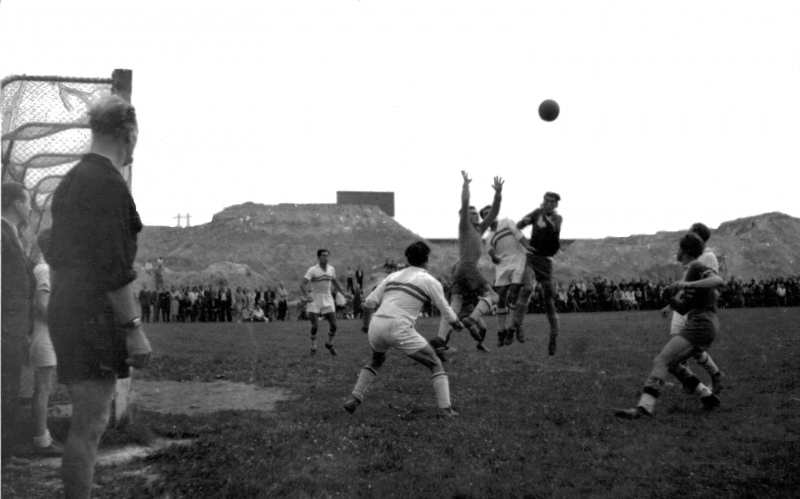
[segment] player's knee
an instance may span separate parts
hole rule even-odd
[[[380,353],[374,352],[371,361],[371,367],[376,369],[381,367],[385,361],[386,357],[386,353]]]

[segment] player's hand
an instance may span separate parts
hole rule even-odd
[[[461,172],[465,186],[470,184],[472,180],[469,177],[467,173],[467,172],[462,170]]]
[[[504,182],[501,177],[495,176],[494,178],[494,182],[492,186],[496,193],[501,193]]]
[[[142,328],[138,327],[127,332],[126,337],[126,347],[128,355],[127,364],[137,369],[143,369],[149,362],[152,350],[149,342]]]
[[[667,318],[669,315],[672,309],[671,308],[668,304],[667,306],[663,307],[660,312],[662,317],[663,318]]]

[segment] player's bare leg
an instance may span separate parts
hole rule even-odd
[[[315,355],[317,350],[317,344],[316,342],[317,338],[318,324],[319,320],[318,318],[318,314],[312,312],[308,312],[308,317],[311,324],[310,337],[311,343],[311,347],[310,349],[311,355]]]
[[[480,298],[472,313],[462,321],[465,327],[469,330],[472,337],[478,342],[477,349],[486,352],[490,351],[483,344],[486,334],[486,330],[485,326],[481,327],[481,319],[483,315],[491,311],[493,304],[497,303],[498,299],[498,295],[492,290],[488,282],[484,287]]]
[[[443,362],[447,361],[444,355],[448,341],[452,330],[450,325],[444,317],[442,317],[437,335],[437,336],[430,341],[430,344],[438,357]],[[459,294],[455,293],[451,295],[450,306],[458,317],[463,305],[463,297]]]
[[[329,312],[324,314],[324,318],[328,321],[329,325],[329,329],[328,340],[325,344],[326,349],[334,356],[338,354],[336,350],[333,346],[333,340],[335,336],[337,330],[337,326],[335,312]]]
[[[106,429],[110,417],[111,403],[115,390],[116,378],[76,382],[69,385],[68,390],[73,406],[72,418],[62,460],[62,468],[65,496],[70,499],[85,499],[91,496],[97,450],[100,439]]]
[[[560,332],[559,316],[558,316],[555,304],[554,287],[552,281],[542,281],[542,287],[544,294],[545,309],[546,315],[550,324],[550,335],[548,347],[548,351],[550,355],[555,355],[557,344],[557,338]]]
[[[498,298],[497,305],[497,329],[498,341],[497,346],[498,348],[504,346],[508,328],[509,316],[509,312],[514,308],[508,306],[508,302],[510,302],[510,288],[514,285],[497,287],[497,294]],[[509,299],[507,303],[507,298]]]
[[[534,281],[533,272],[529,266],[526,266],[522,284],[519,289],[519,292],[515,300],[514,311],[512,315],[513,319],[513,328],[520,343],[525,341],[523,326],[524,318],[527,312],[528,306],[533,293],[534,285]],[[511,344],[510,343],[507,336],[507,344]]]

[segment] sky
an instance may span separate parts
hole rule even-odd
[[[505,179],[500,216],[518,220],[538,206],[547,190],[561,194],[562,238],[596,238],[681,230],[700,220],[715,229],[723,221],[777,211],[800,218],[800,2],[483,1],[353,0],[204,1],[2,0],[0,7],[0,78],[13,74],[108,77],[115,68],[131,69],[140,130],[131,190],[146,225],[176,225],[175,215],[190,213],[192,225],[206,223],[226,207],[243,203],[336,203],[336,191],[394,191],[396,221],[425,238],[456,238],[463,169],[471,176],[472,205],[490,204],[494,175]],[[555,99],[562,109],[557,121],[539,120],[537,108],[542,100]]]

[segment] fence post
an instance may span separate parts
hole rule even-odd
[[[117,427],[131,422],[132,418],[132,413],[130,409],[132,394],[132,373],[130,378],[122,379],[118,379],[116,385],[114,398],[112,404],[111,424]],[[122,69],[115,69],[112,74],[112,93],[121,97],[131,103],[132,87],[132,70]],[[131,190],[132,185],[132,164],[123,168],[122,174]]]

